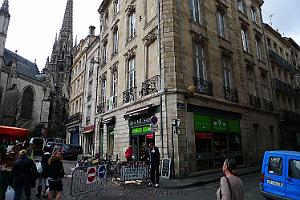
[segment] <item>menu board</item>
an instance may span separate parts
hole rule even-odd
[[[169,158],[163,158],[162,161],[161,176],[167,178],[171,177],[170,176],[170,175],[171,159]]]

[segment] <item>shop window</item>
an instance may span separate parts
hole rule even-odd
[[[298,160],[289,160],[289,177],[297,179],[300,179],[300,161]]]
[[[278,157],[270,157],[269,159],[268,172],[269,174],[273,174],[281,176],[282,174],[282,158]]]

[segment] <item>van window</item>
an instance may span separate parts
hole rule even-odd
[[[269,158],[268,173],[271,174],[280,175],[281,177],[282,173],[282,158],[278,157],[271,157]]]
[[[289,177],[297,179],[300,179],[300,161],[298,160],[289,160]]]

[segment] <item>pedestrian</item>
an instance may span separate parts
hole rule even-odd
[[[31,196],[31,187],[35,187],[35,182],[38,177],[38,174],[36,166],[33,160],[28,158],[27,155],[27,151],[24,149],[19,152],[19,159],[14,163],[12,171],[12,177],[14,181],[15,185],[15,195],[14,200],[21,200],[22,196],[23,190],[25,191],[25,196],[26,200],[30,200]]]
[[[236,161],[233,159],[226,159],[224,162],[223,167],[223,171],[225,176],[222,177],[220,181],[220,187],[217,191],[217,200],[243,200],[243,184],[240,178],[236,175],[235,171],[236,167]]]
[[[127,161],[132,161],[133,151],[132,145],[129,145],[125,152],[125,157]]]
[[[150,155],[150,176],[151,182],[148,183],[148,186],[152,186],[154,183],[154,187],[158,188],[159,186],[159,173],[160,157],[160,153],[158,148],[154,146],[154,143],[150,143],[149,145]]]
[[[49,159],[51,156],[50,150],[46,147],[45,146],[43,150],[44,152],[41,159],[41,163],[42,171],[39,177],[38,186],[38,194],[37,192],[36,197],[40,197],[47,198],[47,190],[49,187],[48,179],[49,175]],[[44,191],[43,191],[43,187],[44,187]],[[43,194],[42,195],[42,190],[43,192]]]
[[[54,196],[56,196],[55,198],[56,200],[60,200],[62,197],[63,186],[62,183],[62,179],[64,176],[65,175],[62,161],[62,154],[60,150],[59,151],[53,152],[53,153],[49,160],[49,177],[48,179],[49,183],[49,187],[48,200],[50,200],[54,199]]]
[[[144,146],[141,146],[140,153],[140,160],[143,161],[148,161],[149,159],[149,154],[147,150],[147,148],[146,150]]]

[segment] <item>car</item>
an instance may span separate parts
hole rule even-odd
[[[59,150],[62,152],[63,156],[64,159],[68,159],[75,160],[77,159],[78,155],[82,154],[82,147],[77,145],[68,144],[60,143],[52,143],[50,147],[49,148],[50,152],[52,152],[52,153]]]
[[[33,154],[36,155],[42,155],[43,153],[43,149],[45,145],[45,139],[42,137],[32,137],[29,142],[29,143],[33,145]]]
[[[300,199],[300,152],[292,151],[276,150],[278,151],[266,151],[264,154],[261,173],[260,190],[263,196],[268,199],[277,199],[281,200],[294,199]]]

